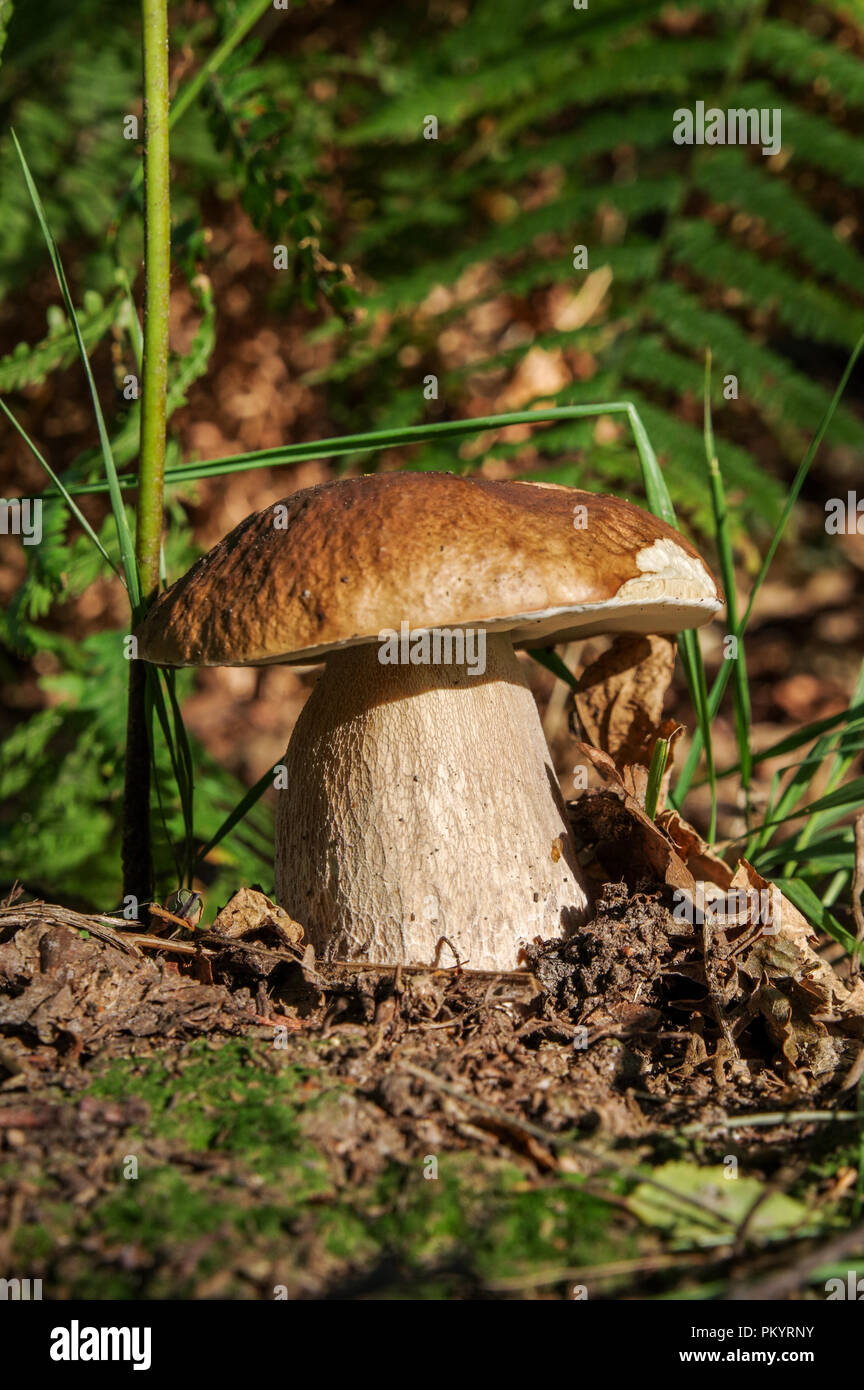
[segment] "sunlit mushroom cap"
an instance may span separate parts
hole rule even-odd
[[[334,649],[378,640],[383,630],[473,627],[511,633],[515,645],[546,645],[606,632],[672,633],[705,624],[722,605],[722,594],[698,552],[680,533],[651,514],[619,498],[551,484],[466,478],[443,473],[384,473],[336,481],[299,491],[244,520],[155,602],[137,633],[141,657],[166,667],[318,662]]]

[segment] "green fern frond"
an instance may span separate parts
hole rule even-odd
[[[818,40],[813,33],[779,19],[765,19],[760,25],[753,42],[753,57],[779,76],[800,85],[815,85],[819,96],[838,95],[846,105],[859,109],[864,108],[864,70],[859,58]]]
[[[468,121],[480,112],[502,110],[513,114],[507,128],[512,134],[529,118],[532,124],[567,105],[584,107],[622,98],[622,94],[684,91],[688,79],[704,79],[722,72],[728,65],[732,50],[732,39],[691,39],[687,44],[656,35],[615,47],[599,41],[597,54],[589,54],[587,43],[564,45],[559,41],[533,49],[530,66],[518,52],[507,61],[473,73],[470,83],[461,76],[424,77],[417,68],[408,78],[416,89],[393,102],[380,104],[366,119],[353,124],[342,133],[342,144],[350,146],[382,141],[407,142],[421,138],[424,116],[434,114],[445,130]],[[532,93],[537,95],[536,103],[524,105]],[[590,55],[594,62],[582,61]]]
[[[71,329],[55,324],[47,336],[34,346],[22,342],[9,354],[0,359],[0,394],[17,390],[43,382],[51,372],[68,366],[78,357],[77,341]],[[116,322],[122,300],[119,295],[105,305],[101,296],[93,292],[85,296],[85,303],[78,316],[85,346],[90,353]],[[61,313],[60,322],[65,325],[65,317]]]
[[[647,288],[644,302],[652,317],[669,338],[692,353],[697,361],[703,361],[706,348],[711,348],[714,361],[721,374],[731,373],[737,376],[742,397],[753,402],[766,422],[785,444],[790,458],[800,457],[802,444],[829,405],[830,393],[806,375],[794,369],[783,356],[762,345],[739,325],[732,315],[706,310],[696,298],[673,283],[657,283]],[[849,409],[841,406],[833,417],[832,436],[837,443],[864,450],[864,423]]]
[[[671,238],[671,248],[674,259],[708,282],[736,289],[749,305],[774,313],[791,330],[820,342],[835,343],[851,349],[864,330],[864,311],[849,306],[827,291],[805,282],[776,261],[769,261],[720,236],[708,223],[691,221],[677,223]]]
[[[0,56],[2,56],[2,52],[5,45],[9,23],[11,19],[13,10],[13,5],[12,0],[0,0]]]
[[[675,179],[646,180],[618,187],[596,187],[550,203],[514,218],[502,226],[492,226],[485,234],[440,260],[426,262],[401,279],[395,279],[382,291],[369,297],[369,307],[391,311],[418,305],[432,284],[452,284],[470,266],[479,262],[498,261],[531,253],[537,238],[554,237],[561,240],[560,257],[572,276],[580,276],[572,267],[572,245],[592,242],[590,220],[603,208],[613,208],[624,217],[637,219],[649,213],[668,213],[676,206],[681,190]],[[604,263],[607,252],[602,248],[596,252],[597,263]]]
[[[756,82],[743,85],[736,93],[736,106],[748,108],[782,108],[782,148],[791,156],[790,161],[796,168],[803,162],[822,174],[828,174],[842,183],[855,188],[864,187],[864,149],[858,134],[851,134],[825,116],[789,102],[778,89],[768,83]]]
[[[294,262],[294,280],[307,306],[314,309],[316,293],[320,293],[339,312],[347,312],[355,299],[345,271],[319,249],[324,211],[311,183],[316,165],[310,131],[303,125],[305,106],[302,87],[281,79],[274,88],[271,65],[255,66],[253,61],[261,45],[252,39],[235,51],[206,87],[211,129],[218,148],[229,155],[236,169],[240,201],[255,226],[275,244],[287,246]]]
[[[864,294],[864,259],[837,237],[834,231],[796,194],[788,183],[747,160],[740,150],[726,149],[712,153],[712,157],[696,167],[694,177],[697,186],[716,202],[730,204],[748,215],[759,218],[771,233],[780,237],[818,274],[834,280]]]

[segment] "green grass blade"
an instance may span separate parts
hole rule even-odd
[[[42,202],[16,134],[13,129],[11,135],[21,165],[29,195],[38,219],[68,316],[72,325],[86,377],[95,414],[119,545],[122,565],[133,613],[137,608],[140,600],[139,580],[133,541],[126,514],[109,438],[84,341],[56,243],[48,225]]]
[[[269,768],[265,774],[251,787],[208,842],[199,851],[194,862],[200,866],[212,851],[246,815],[251,808],[259,801],[268,788],[273,787],[275,768]]]
[[[170,834],[162,799],[156,756],[156,744],[154,736],[154,714],[158,720],[168,753],[175,784],[180,788],[182,776],[179,758],[174,741],[163,692],[161,688],[158,669],[147,664],[144,697],[144,712],[151,768],[151,785],[155,785],[159,810],[165,836],[175,863],[179,887],[183,882],[183,864]]]
[[[848,707],[835,715],[829,716],[805,726],[786,736],[764,749],[752,755],[752,761],[754,765],[792,752],[816,739],[822,734],[836,728],[845,722],[851,728],[861,727],[864,719],[864,703]],[[718,773],[718,779],[723,779],[740,771],[740,764],[736,763]]]
[[[851,869],[846,865],[837,870],[827,888],[823,889],[820,895],[824,907],[829,908],[838,900],[841,894],[845,890],[851,876]]]
[[[843,857],[844,862],[851,863],[851,851],[854,846],[854,827],[846,826],[810,842],[807,864],[808,871],[812,861],[818,858],[830,859]],[[782,864],[790,853],[794,841],[788,839],[769,847],[760,854],[760,863],[764,865],[773,865]]]
[[[186,463],[165,469],[165,481],[172,484],[225,476],[264,467],[286,466],[304,461],[329,459],[447,440],[460,440],[479,433],[527,424],[535,425],[590,418],[607,414],[627,414],[634,433],[649,504],[655,514],[677,527],[674,510],[655,456],[635,407],[629,402],[617,402],[553,407],[545,409],[510,412],[484,417],[386,429],[280,446],[198,463]],[[69,490],[75,495],[96,494],[107,491],[106,483],[95,482],[76,485]],[[121,489],[132,490],[138,486],[138,474],[127,474],[119,478]]]
[[[662,782],[668,762],[669,750],[669,743],[667,739],[659,738],[655,742],[649,767],[645,798],[645,813],[653,821],[656,816]]]
[[[635,406],[628,403],[627,413],[640,461],[647,500],[652,512],[673,527],[679,529],[674,507],[655,453],[644,425]]]
[[[767,575],[793,509],[822,441],[830,425],[864,345],[863,334],[851,353],[839,383],[797,472],[767,552],[753,586],[746,610],[735,632],[740,644],[748,625],[756,598]],[[673,801],[677,806],[682,803],[692,782],[701,752],[701,728],[694,736],[688,756],[676,785]],[[716,716],[731,673],[730,663],[726,662],[720,669],[710,692],[709,709],[711,720]]]
[[[162,671],[171,709],[179,775],[177,782],[184,824],[185,846],[183,884],[190,887],[195,857],[194,813],[194,790],[195,778],[192,752],[176,692],[176,672],[170,668]]]
[[[699,736],[699,745],[705,754],[707,778],[711,794],[711,809],[708,836],[710,842],[716,837],[717,815],[717,798],[716,773],[711,726],[711,719],[706,672],[697,633],[690,629],[678,635],[683,665],[692,703],[697,715],[697,729],[693,731],[693,745]],[[676,796],[669,797],[674,807],[680,807],[680,799]]]
[[[76,519],[98,550],[107,564],[124,584],[125,578],[116,566],[96,533],[64,486],[61,480],[45,459],[34,442],[2,399],[0,397],[0,408],[30,449],[32,453],[60,492]]]
[[[715,765],[708,700],[706,673],[697,634],[691,630],[679,634],[679,650],[701,737],[701,746],[705,751],[706,768],[711,791],[711,808],[709,839],[713,840],[716,834],[717,808]],[[653,513],[668,524],[679,529],[675,510],[653,446],[636,407],[632,403],[626,411],[639,455],[647,501]]]
[[[704,438],[716,542],[722,583],[725,593],[729,628],[732,634],[737,633],[738,617],[735,573],[724,484],[715,445],[710,395],[711,373],[711,351],[706,352],[704,396]],[[749,790],[752,774],[750,747],[751,737],[752,710],[743,641],[735,636],[736,648],[734,655],[726,659],[734,661],[733,690],[735,727],[739,754],[740,779],[749,808]]]
[[[273,0],[248,0],[237,16],[229,33],[205,61],[192,78],[179,89],[172,103],[170,125],[173,128],[197,98],[210,76],[216,72],[263,15],[272,8]]]
[[[764,820],[755,830],[762,830],[767,826],[781,825],[792,819],[816,814],[837,812],[842,815],[859,809],[864,801],[864,776],[859,776],[837,789],[821,796],[804,806],[796,807],[790,812]],[[822,824],[827,824],[839,817],[827,814]]]
[[[146,689],[148,710],[147,724],[150,731],[151,760],[153,759],[155,744],[152,736],[153,714],[157,717],[165,742],[175,783],[178,789],[184,826],[185,856],[178,857],[172,843],[172,853],[178,866],[179,886],[190,883],[195,857],[194,819],[193,815],[194,767],[190,744],[176,696],[173,671],[162,671],[148,664]],[[167,703],[160,681],[160,676],[164,676],[168,699]],[[159,785],[154,762],[154,781]]]
[[[854,739],[850,741],[847,735],[852,731],[848,727],[839,734],[832,736],[829,743],[837,749],[826,785],[826,791],[833,792],[840,784],[851,768],[860,750],[860,742]],[[820,817],[816,814],[803,829],[798,841],[799,849],[804,849],[821,827]],[[853,706],[864,699],[864,662],[862,662],[858,675],[852,698]]]
[[[762,851],[773,836],[778,824],[794,815],[802,814],[794,809],[806,795],[816,775],[823,767],[830,754],[839,749],[833,763],[822,796],[836,791],[853,764],[861,746],[861,741],[855,736],[861,725],[856,721],[819,738],[806,757],[795,766],[793,774],[768,816],[768,826],[757,839],[757,847]],[[802,829],[796,840],[796,849],[803,852],[812,837],[823,825],[816,814]],[[864,664],[862,664],[853,694],[853,702],[859,702],[864,694]],[[792,877],[796,867],[790,860],[787,866],[787,874]],[[791,769],[783,768],[781,775]]]
[[[850,954],[862,948],[857,947],[853,937],[827,909],[809,885],[799,879],[786,879],[780,878],[774,880],[777,887],[786,898],[816,926],[842,944]]]
[[[123,326],[127,328],[138,371],[140,377],[143,367],[144,344],[143,339],[143,333],[127,272],[124,267],[118,266],[115,272],[120,282],[123,292],[126,309],[126,319]]]
[[[529,651],[528,654],[539,664],[563,681],[573,690],[578,689],[578,681],[559,655],[551,648],[544,648]]]

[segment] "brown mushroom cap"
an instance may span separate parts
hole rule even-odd
[[[679,532],[644,510],[614,497],[551,484],[466,478],[443,473],[385,473],[341,480],[301,490],[243,521],[154,603],[137,633],[141,657],[166,666],[307,663],[323,660],[329,650],[378,640],[380,633],[408,621],[412,629],[475,627],[511,633],[515,645],[551,644],[604,631],[674,632],[706,623],[722,604],[722,595],[698,552]]]

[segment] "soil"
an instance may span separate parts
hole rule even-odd
[[[841,1200],[850,1183],[841,1157],[856,1129],[825,1114],[842,1108],[863,1052],[860,1014],[828,1020],[792,974],[753,960],[764,941],[729,957],[734,940],[675,920],[669,886],[633,889],[622,880],[603,885],[593,922],[569,941],[527,947],[523,969],[509,974],[447,969],[316,963],[289,918],[257,892],[244,890],[210,930],[159,937],[43,903],[0,907],[0,1217],[0,1272],[6,1276],[22,1263],[58,1297],[568,1297],[575,1279],[591,1279],[595,1296],[643,1295],[715,1280],[720,1289],[772,1275],[790,1243],[809,1251],[815,1239],[807,1211]],[[671,1218],[645,1217],[644,1194],[687,1155],[705,1165],[742,1161],[756,1186],[746,1212],[719,1218],[711,1202],[678,1186]],[[793,1193],[807,1188],[796,1222],[764,1239],[747,1223],[776,1188]],[[690,1206],[709,1229],[671,1256],[664,1233]],[[784,1001],[786,1029],[771,1025]]]

